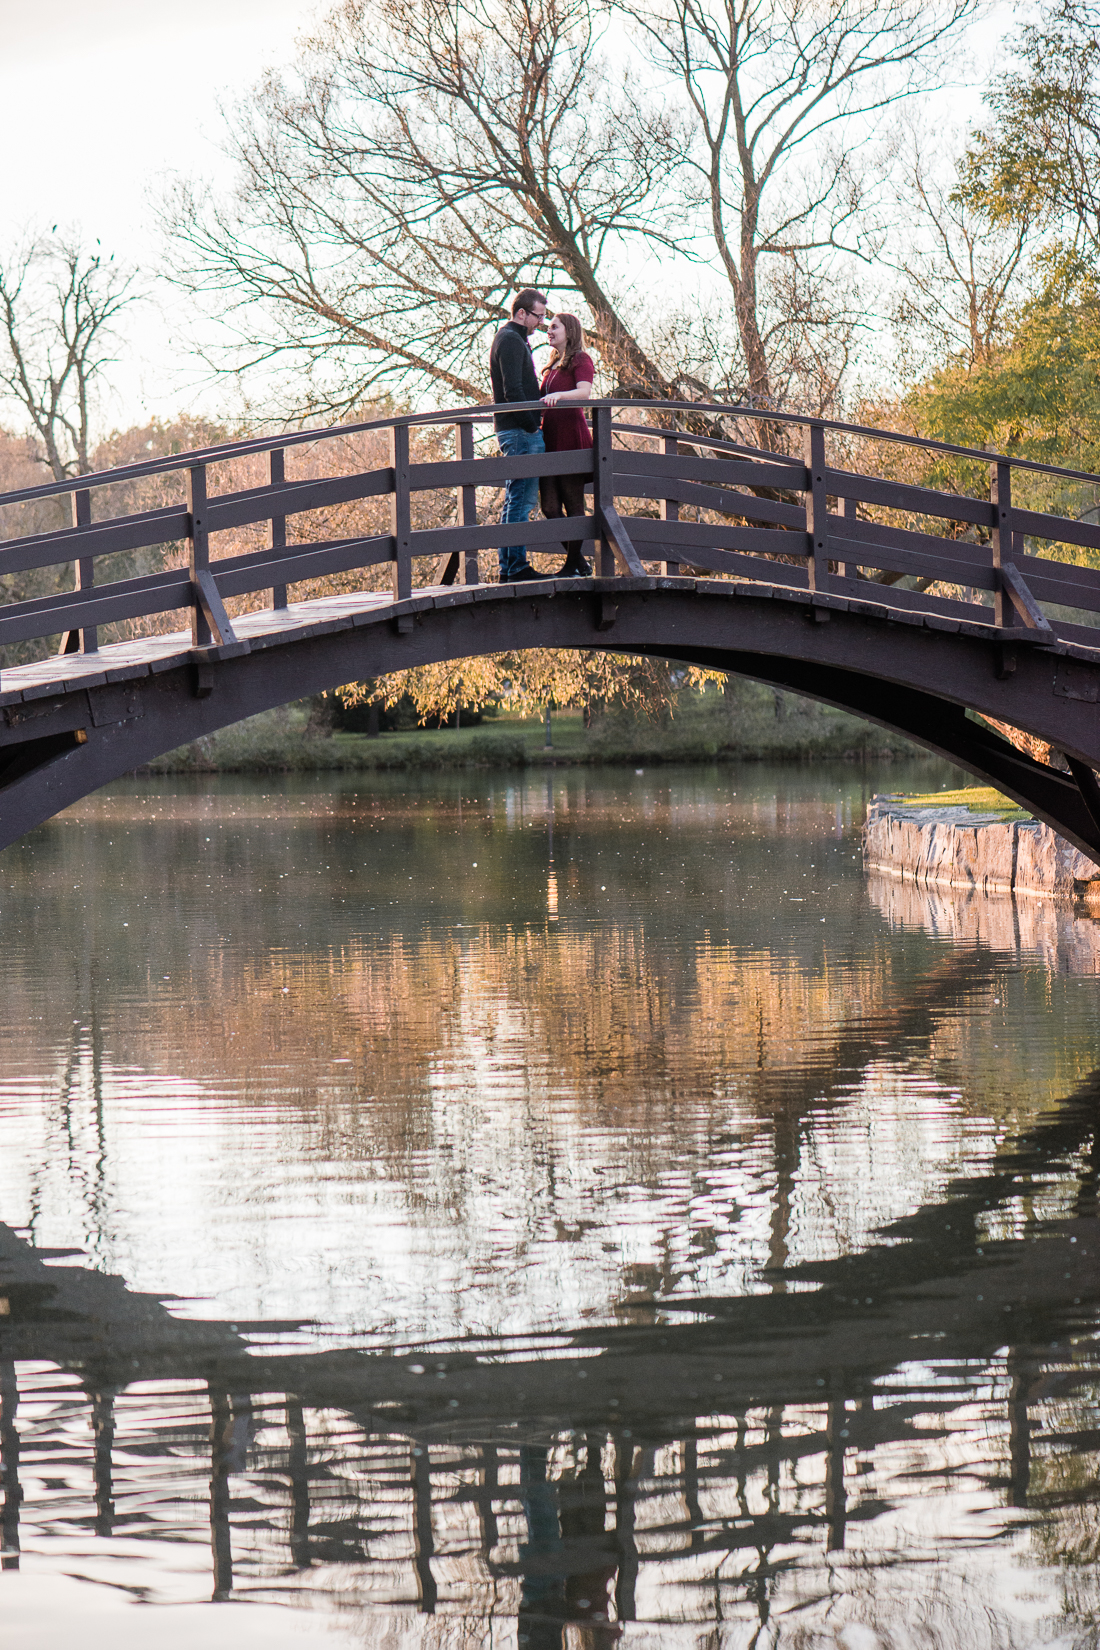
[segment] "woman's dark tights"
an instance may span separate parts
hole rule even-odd
[[[586,515],[585,496],[585,477],[580,475],[541,476],[539,484],[541,512],[547,520]],[[582,540],[563,541],[566,559],[560,574],[566,576],[573,574],[588,576],[590,570],[582,554]]]

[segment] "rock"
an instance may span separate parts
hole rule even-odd
[[[923,885],[934,885],[986,894],[1012,892],[1046,897],[1065,904],[1079,898],[1100,910],[1100,871],[1092,860],[1045,825],[1035,820],[1006,820],[995,814],[974,813],[965,805],[926,806],[895,796],[876,796],[869,806],[864,832],[864,857],[869,868]]]

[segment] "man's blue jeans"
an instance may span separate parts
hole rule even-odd
[[[502,524],[527,522],[538,501],[538,477],[510,479],[505,485],[504,505],[501,520]],[[498,445],[505,456],[515,456],[546,452],[542,431],[502,430],[497,432]],[[510,576],[527,564],[526,544],[501,546],[498,552],[501,577]]]

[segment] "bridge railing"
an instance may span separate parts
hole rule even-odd
[[[1100,526],[1015,504],[1012,479],[1023,471],[1100,489],[1100,477],[841,422],[768,414],[769,425],[787,428],[800,453],[773,451],[723,433],[730,425],[751,431],[762,415],[744,407],[606,400],[592,401],[593,449],[512,457],[476,454],[475,427],[490,425],[494,408],[473,407],[242,441],[0,495],[0,520],[8,507],[52,496],[71,497],[71,526],[0,541],[0,579],[54,567],[73,587],[29,599],[0,601],[0,647],[61,635],[61,652],[95,652],[101,629],[189,611],[192,646],[241,646],[225,603],[265,591],[275,609],[285,608],[290,585],[385,567],[394,600],[405,600],[419,583],[483,582],[479,553],[522,540],[535,554],[575,539],[593,542],[599,578],[690,573],[791,588],[987,628],[991,636],[1100,645],[1100,626],[1076,621],[1100,611],[1100,568],[1065,559],[1085,551],[1100,561]],[[865,454],[877,442],[978,461],[991,477],[988,495],[975,498],[828,463],[829,439]],[[583,475],[592,492],[591,511],[580,517],[508,525],[478,520],[478,493],[517,477]],[[389,462],[364,471],[287,479],[286,458],[293,449],[366,432],[385,432]],[[388,530],[316,541],[303,536],[299,524],[320,511],[372,499],[388,501]],[[99,515],[93,506],[118,482],[179,473],[179,503],[136,513]],[[185,543],[187,564],[97,584],[96,566],[105,556]],[[264,484],[219,494],[208,487],[212,468],[249,455],[266,455],[269,476]],[[415,528],[413,496],[442,490],[453,495],[453,525]],[[216,555],[220,534],[266,523],[268,544],[243,554]],[[417,460],[411,437],[452,426],[455,457]]]

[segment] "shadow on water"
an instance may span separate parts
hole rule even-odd
[[[339,1591],[390,1608],[513,1619],[526,1646],[610,1645],[651,1602],[656,1578],[678,1598],[683,1619],[767,1623],[788,1571],[822,1571],[859,1529],[920,1492],[895,1459],[946,1438],[979,1403],[982,1426],[939,1476],[981,1483],[1004,1508],[1040,1528],[1051,1557],[1095,1541],[1098,1370],[1096,1352],[1100,1069],[1033,1128],[1001,1146],[987,1172],[956,1180],[942,1198],[892,1225],[862,1254],[774,1271],[772,1292],[740,1299],[676,1299],[679,1324],[637,1324],[550,1337],[540,1353],[501,1338],[390,1354],[302,1350],[295,1324],[182,1321],[162,1302],[0,1228],[0,1435],[5,1569],[19,1567],[20,1452],[37,1450],[35,1415],[64,1411],[85,1413],[91,1470],[83,1507],[69,1496],[52,1521],[109,1538],[183,1535],[178,1508],[205,1482],[214,1599],[284,1596],[306,1572],[328,1569]],[[898,1007],[894,1031],[907,1031],[951,994],[952,974],[930,980],[921,1001]],[[899,1557],[857,1538],[864,1565],[890,1567]],[[157,1497],[141,1480],[155,1462],[171,1469]],[[30,1405],[29,1424],[16,1430],[19,1403]],[[57,1443],[54,1471],[69,1458]]]
[[[5,977],[24,1030],[3,1089],[10,1152],[26,1138],[28,1228],[0,1227],[0,1440],[3,1568],[39,1565],[145,1602],[205,1600],[299,1605],[354,1641],[389,1646],[599,1650],[616,1643],[688,1650],[1093,1646],[1100,1631],[1099,1066],[1089,1073],[1100,930],[1063,914],[863,882],[850,798],[823,832],[820,802],[757,788],[738,815],[724,795],[584,780],[587,790],[459,792],[426,825],[421,797],[351,798],[349,825],[302,797],[302,827],[258,825],[263,798],[226,803],[247,818],[134,822],[117,796],[100,804],[119,815],[78,841],[60,824],[4,888],[4,918],[33,937]],[[186,1302],[123,1281],[191,1288],[186,1269],[139,1272],[207,1208],[219,1226],[187,1249],[216,1283],[252,1265],[287,1317],[204,1319]],[[319,1219],[337,1236],[302,1262],[306,1285],[280,1292],[278,1221],[310,1237]],[[246,1192],[199,1199],[180,1168],[191,1142]],[[423,828],[435,871],[409,893],[410,838]],[[78,944],[57,947],[76,887],[88,903]],[[360,1261],[352,1292],[331,1284],[343,1252]],[[444,1310],[457,1294],[477,1298],[467,1317]],[[44,1231],[75,1247],[37,1247]]]

